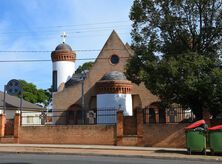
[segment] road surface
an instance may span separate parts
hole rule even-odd
[[[0,164],[179,164],[214,164],[218,162],[200,161],[179,160],[161,159],[156,159],[142,158],[124,157],[120,157],[100,156],[90,156],[70,155],[63,155],[43,154],[25,154],[5,153],[0,153]]]

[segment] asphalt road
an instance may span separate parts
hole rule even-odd
[[[184,164],[213,164],[217,162],[202,161],[198,161],[178,160],[158,159],[139,158],[135,158],[129,157],[131,158],[123,157],[115,157],[93,156],[89,156],[69,155],[64,155],[34,154],[16,154],[4,153],[0,153],[0,164],[179,164],[177,163]]]

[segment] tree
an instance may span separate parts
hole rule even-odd
[[[220,60],[222,32],[222,1],[217,0],[135,0],[130,12],[130,18],[133,22],[131,36],[132,34],[132,46],[135,51],[135,56],[130,59],[127,65],[126,73],[128,78],[138,84],[144,82],[146,87],[154,94],[160,97],[164,104],[178,103],[185,107],[191,108],[198,119],[202,117],[202,110],[208,108],[214,116],[221,111],[222,91],[222,72],[220,68],[221,62]]]
[[[79,66],[75,72],[76,74],[80,74],[81,73],[85,70],[91,70],[89,69],[93,66],[94,62],[87,62],[83,64],[84,65]]]
[[[45,106],[48,105],[49,102],[51,98],[51,94],[49,90],[37,89],[36,85],[35,85],[31,83],[29,83],[24,80],[19,80],[20,83],[23,89],[23,99],[29,102],[37,104],[37,103],[41,103],[45,105]]]

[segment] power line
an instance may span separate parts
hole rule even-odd
[[[69,39],[85,38],[88,37],[86,38],[94,37],[92,38],[99,37],[104,37],[104,35],[108,34],[106,33],[88,33],[90,34],[82,33],[75,33],[75,35],[72,31],[71,34],[69,31],[68,35],[69,33]],[[23,38],[30,39],[55,39],[57,38],[58,40],[58,33],[54,34],[52,34],[38,35],[32,34],[34,35],[24,35],[20,36]],[[120,31],[126,31],[123,29],[118,29],[118,33],[118,34],[125,35],[129,35],[129,32],[119,32]],[[5,38],[8,39],[8,36],[4,35],[6,36],[0,36],[1,40]],[[103,29],[102,31],[104,31]]]
[[[48,32],[59,32],[57,31],[61,32],[61,30],[72,31],[78,31],[76,32],[81,31],[86,32],[90,30],[100,30],[113,28],[113,25],[111,26],[107,26],[109,27],[105,26],[105,27],[103,26],[92,27],[78,28],[68,28],[58,29],[42,30],[26,31],[11,31],[1,32],[0,35],[3,34],[16,34],[16,33],[20,34],[29,33]],[[119,27],[117,28],[121,27],[125,27],[131,25],[129,24],[124,24],[126,25],[122,24],[124,25],[114,25],[115,26]],[[69,26],[69,27],[73,27],[74,25],[73,26]],[[62,27],[67,27],[65,26],[64,26]],[[102,22],[101,24],[103,24]]]
[[[25,51],[21,50],[10,50],[12,51],[4,50],[0,50],[0,53],[50,53],[53,51],[51,50],[42,50],[44,51],[40,50],[23,50]],[[78,49],[73,51],[78,52],[87,52],[98,51],[102,51],[101,49]],[[103,49],[103,51],[110,51],[116,50],[121,51],[126,50],[124,49]]]
[[[123,20],[119,20],[117,21],[112,21],[98,22],[91,23],[79,24],[65,25],[50,26],[38,27],[39,28],[56,28],[67,27],[80,26],[84,26],[97,25],[106,24],[117,23],[130,22],[128,21]]]
[[[21,63],[26,62],[47,62],[52,60],[46,59],[22,59],[20,60],[0,60],[0,63],[20,63],[23,62]]]
[[[39,62],[51,62],[51,59],[22,59],[20,60],[0,60],[0,63],[24,63]],[[96,59],[101,60],[111,59],[108,57],[104,58],[100,57],[101,58],[78,58],[74,60],[84,60],[82,61],[87,60],[98,60]],[[118,58],[128,59],[132,57],[130,57],[120,57]]]
[[[42,32],[40,33],[47,32],[61,32],[61,30],[69,31],[73,31],[73,33],[88,32],[91,30],[101,30],[109,28],[109,29],[114,27],[107,26],[109,27],[103,27],[99,26],[95,27],[90,27],[78,29],[79,28],[68,28],[67,27],[74,27],[89,26],[112,24],[117,23],[128,23],[131,21],[108,21],[106,22],[102,22],[92,23],[80,24],[66,25],[48,26],[42,27],[30,28],[33,29],[45,29],[49,28],[52,30],[48,30],[28,31],[11,31],[1,32],[0,35],[9,34],[15,34],[22,33],[20,34],[29,33],[37,33]],[[191,21],[187,20],[183,19],[184,20],[164,20],[164,23],[169,23],[167,24],[176,23],[188,23]],[[119,28],[122,26],[122,27],[126,26],[126,27],[130,25],[131,24],[121,25],[117,25],[119,24],[115,25]],[[64,29],[59,29],[59,30],[52,28],[62,28]],[[194,21],[197,23],[200,21],[198,20]],[[149,22],[143,22],[144,24]],[[66,30],[64,27],[66,27],[67,28]],[[141,23],[140,21],[139,23]],[[193,21],[192,23],[194,23]]]
[[[49,29],[56,28],[73,27],[90,26],[101,25],[106,24],[104,25],[108,24],[121,23],[128,23],[131,21],[129,20],[130,21],[120,20],[118,21],[110,21],[102,22],[90,23],[80,24],[64,25],[47,26],[33,27],[30,29],[44,29],[51,28]],[[8,31],[0,33],[1,34],[18,33],[28,33],[41,32],[45,32],[43,31]],[[191,21],[183,19],[181,20],[164,20],[164,23],[186,23]],[[111,28],[110,26],[108,27],[104,27],[98,26],[100,27],[92,27],[88,28],[76,29],[71,28],[70,30],[85,30],[92,29],[107,28]],[[52,30],[48,31],[44,31],[47,32],[52,32]],[[194,21],[197,22],[199,22],[199,20]],[[148,22],[143,22],[146,23]],[[120,26],[119,24],[118,27]]]
[[[68,29],[58,30],[42,31],[38,31],[22,32],[10,33],[4,32],[6,33],[0,33],[1,37],[6,37],[6,34],[8,37],[8,34],[18,35],[22,35],[23,37],[26,36],[35,35],[41,33],[43,37],[44,36],[47,34],[51,35],[55,33],[60,33],[61,31],[65,31],[70,34],[79,34],[93,32],[100,31],[98,32],[105,31],[109,31],[115,28],[114,25],[113,27],[105,27],[101,28],[95,27],[97,28],[75,29]],[[116,28],[121,29],[129,29],[128,27],[130,26],[126,25],[124,26],[117,26]]]

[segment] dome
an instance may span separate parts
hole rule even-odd
[[[70,61],[75,62],[76,55],[74,51],[73,52],[71,46],[70,46],[67,44],[63,42],[64,43],[59,44],[53,52],[52,50],[51,57],[51,58],[53,62],[60,61]]]
[[[112,72],[107,73],[102,77],[101,81],[106,80],[127,80],[125,75],[124,74],[124,73],[116,71],[112,71]]]
[[[99,94],[131,94],[132,89],[132,85],[131,81],[127,80],[126,77],[123,72],[113,71],[112,72],[106,73],[102,78],[100,81],[96,82],[96,93]]]
[[[70,47],[68,44],[67,44],[63,42],[64,43],[59,44],[56,48],[55,51],[65,50],[68,51],[72,51],[71,45]]]

